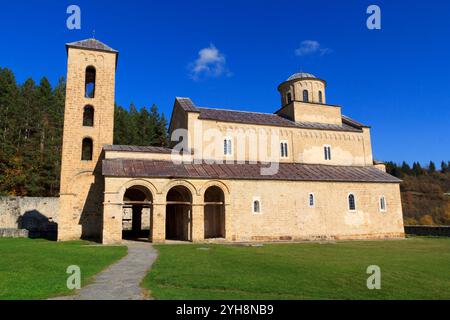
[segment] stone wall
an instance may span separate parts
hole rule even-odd
[[[56,237],[58,221],[59,205],[59,198],[41,197],[0,197],[0,229],[9,230],[18,230],[23,229],[28,231],[30,237],[41,237],[53,239]]]

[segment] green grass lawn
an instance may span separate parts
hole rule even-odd
[[[155,246],[159,252],[159,258],[143,282],[144,286],[150,289],[152,296],[158,299],[450,299],[450,239],[440,238],[411,238],[406,240],[390,241],[370,241],[330,243],[272,244],[261,247],[248,247],[233,245],[161,245]],[[381,290],[368,290],[366,285],[367,277],[366,270],[369,265],[378,265],[381,269]]]
[[[68,265],[78,265],[81,269],[82,285],[86,284],[94,274],[98,273],[112,263],[126,255],[127,247],[113,247],[89,246],[87,242],[77,241],[60,243],[42,240],[20,239],[7,239],[0,239],[0,299],[43,299],[60,295],[70,294],[70,290],[66,286],[66,281],[69,276],[66,272]]]

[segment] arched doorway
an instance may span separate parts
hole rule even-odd
[[[166,201],[166,239],[169,240],[191,241],[192,227],[191,221],[192,211],[192,195],[189,189],[183,186],[176,186],[171,188],[167,194]]]
[[[224,194],[221,188],[215,186],[211,186],[205,191],[204,198],[204,223],[205,239],[218,238],[225,238],[225,213]]]
[[[146,188],[142,186],[132,186],[125,191],[123,202],[122,231],[122,239],[151,239],[152,237],[151,233],[153,224],[152,209],[152,202],[153,200],[151,192]]]

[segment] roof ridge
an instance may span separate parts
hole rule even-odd
[[[199,109],[215,110],[222,111],[227,111],[244,113],[248,113],[261,114],[265,115],[276,116],[285,119],[285,118],[282,117],[276,114],[272,113],[261,112],[253,111],[238,110],[230,109],[219,108],[203,107],[195,106]],[[286,120],[290,121],[291,120],[287,119]]]

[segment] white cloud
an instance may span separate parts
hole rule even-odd
[[[218,77],[223,75],[230,76],[231,72],[227,69],[226,64],[226,59],[224,55],[213,45],[215,44],[210,44],[210,46],[202,49],[198,52],[199,57],[193,62],[189,64],[190,76],[193,80],[199,80],[203,78],[214,77]]]
[[[323,55],[327,54],[331,52],[331,49],[322,47],[320,43],[318,41],[312,40],[304,40],[303,42],[302,40],[300,47],[295,50],[295,54],[298,56],[302,56],[316,54]]]

